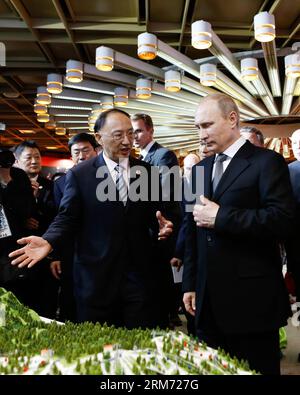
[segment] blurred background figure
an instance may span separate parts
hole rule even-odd
[[[250,141],[253,144],[259,147],[264,147],[264,137],[261,131],[254,127],[249,126],[245,126],[240,129],[240,133],[245,139]]]

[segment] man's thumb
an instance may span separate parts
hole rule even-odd
[[[209,199],[207,199],[204,195],[200,195],[200,202],[204,205],[208,204],[209,203]]]

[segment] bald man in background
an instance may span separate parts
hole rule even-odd
[[[261,131],[254,127],[250,126],[245,126],[240,129],[240,133],[245,139],[249,141],[256,146],[260,147],[264,147],[264,137]]]

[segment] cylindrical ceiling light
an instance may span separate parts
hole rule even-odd
[[[166,72],[165,73],[165,90],[171,92],[176,92],[180,91],[181,87],[181,75],[179,71],[174,70],[170,70]]]
[[[110,71],[113,69],[114,65],[114,53],[113,49],[103,46],[101,46],[96,49],[96,68],[101,71]]]
[[[72,60],[68,60],[66,64],[66,77],[67,81],[74,83],[80,83],[83,79],[83,63],[79,61]]]
[[[241,60],[241,73],[243,80],[248,81],[252,81],[258,79],[258,62],[256,58],[246,58]]]
[[[192,45],[194,48],[201,49],[205,49],[209,48],[212,44],[212,40],[211,39],[212,35],[211,30],[211,24],[208,22],[201,20],[193,23],[192,24]]]
[[[34,112],[38,114],[48,113],[47,112],[47,107],[48,106],[37,103],[37,99],[35,99],[34,106]]]
[[[153,34],[145,32],[138,35],[138,56],[140,59],[147,60],[153,60],[157,55],[157,37]]]
[[[296,53],[287,56],[284,58],[285,64],[285,75],[288,77],[292,78],[296,78],[300,77],[300,53]]]
[[[150,80],[143,78],[139,78],[136,82],[136,97],[140,99],[147,99],[151,97],[151,85],[152,87],[151,80]]]
[[[117,106],[126,106],[128,103],[128,89],[123,87],[116,87],[114,91],[114,105]]]
[[[108,95],[103,95],[105,96],[101,96],[100,99],[102,107],[102,111],[105,111],[114,108],[113,99],[113,97]]]
[[[55,134],[58,135],[65,135],[66,133],[66,128],[64,127],[56,127],[55,130]]]
[[[103,111],[102,106],[101,104],[96,104],[92,106],[91,115],[93,115],[97,117],[102,111]]]
[[[254,21],[255,39],[258,41],[263,42],[267,42],[272,41],[275,37],[275,20],[274,15],[271,14],[265,11],[258,14],[254,16]]]
[[[48,74],[47,79],[47,91],[50,93],[54,94],[58,94],[62,92],[62,75],[58,74]]]
[[[37,92],[36,103],[43,105],[49,105],[51,102],[51,96],[49,92],[47,91],[47,87],[45,86],[41,86],[37,88]]]
[[[50,130],[55,129],[56,125],[56,123],[53,116],[51,116],[50,115],[49,120],[44,126],[46,126],[44,127]]]
[[[216,72],[217,69],[215,64],[205,63],[207,64],[204,64],[200,65],[200,83],[205,86],[212,86],[216,84],[217,77]]]
[[[38,122],[42,122],[45,123],[49,121],[49,114],[45,113],[41,114],[37,114],[37,120]]]

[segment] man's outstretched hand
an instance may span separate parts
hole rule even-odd
[[[173,231],[173,223],[165,218],[166,217],[163,217],[160,211],[157,211],[156,213],[156,217],[158,221],[159,227],[158,241],[159,240],[164,240],[168,238],[171,234]]]
[[[40,237],[34,236],[28,236],[30,237],[25,237],[18,240],[17,243],[25,246],[21,248],[10,253],[9,256],[11,258],[17,258],[12,261],[12,265],[18,265],[19,268],[26,266],[29,268],[33,266],[38,262],[44,258],[52,251],[52,247],[47,241]]]

